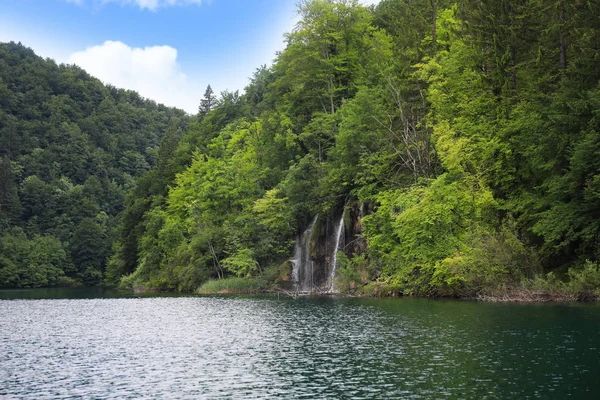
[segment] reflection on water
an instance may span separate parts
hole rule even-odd
[[[0,300],[0,397],[34,399],[75,398],[298,398],[315,399],[356,398],[461,399],[592,398],[600,392],[597,381],[600,371],[600,308],[596,305],[521,305],[411,299],[296,299],[269,297],[178,297],[102,298],[97,294],[85,299]]]
[[[114,289],[99,287],[83,287],[79,288],[48,288],[26,289],[8,289],[4,290],[0,289],[0,300],[17,299],[29,299],[33,300],[50,299],[83,299],[106,298],[128,298],[151,297],[182,297],[183,295],[175,293],[134,293],[131,291]]]

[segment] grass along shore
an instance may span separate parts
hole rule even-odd
[[[386,281],[374,281],[366,282],[340,277],[336,286],[340,289],[337,295],[359,297],[399,297],[404,296],[427,297],[444,297],[468,299],[474,299],[493,302],[556,302],[595,301],[600,300],[600,267],[595,263],[588,262],[581,269],[570,269],[562,280],[553,273],[523,279],[519,281],[498,282],[496,286],[474,287],[467,287],[445,291],[426,291],[417,292]],[[231,277],[218,280],[211,280],[206,282],[196,290],[196,294],[247,294],[277,292],[294,296],[299,293],[285,291],[278,284],[278,280],[270,276],[260,277]],[[312,295],[321,295],[326,294],[316,290]]]

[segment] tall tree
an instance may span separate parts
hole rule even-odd
[[[17,190],[16,177],[14,172],[14,168],[8,157],[0,157],[0,228],[4,229],[8,224],[12,223],[20,217],[21,207]]]
[[[217,99],[210,84],[209,84],[206,89],[204,96],[200,101],[199,110],[199,114],[201,118],[202,118],[217,105]]]

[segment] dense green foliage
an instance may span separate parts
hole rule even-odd
[[[283,278],[294,238],[316,214],[337,216],[350,198],[357,199],[371,211],[362,221],[364,246],[361,254],[347,254],[339,272],[341,289],[372,293],[414,293],[430,295],[476,295],[494,290],[578,277],[594,284],[600,254],[598,133],[599,79],[599,6],[592,2],[502,1],[385,0],[370,10],[352,1],[314,0],[299,3],[300,22],[287,37],[287,46],[270,69],[259,68],[243,96],[228,95],[209,111],[210,92],[201,104],[200,120],[185,135],[174,154],[180,168],[150,207],[126,214],[123,247],[132,234],[137,242],[113,256],[113,264],[120,267],[127,259],[139,261],[121,271],[126,285],[148,289],[192,290],[208,279],[260,276],[280,264]],[[543,277],[552,270],[551,280]]]
[[[366,8],[351,0],[314,0],[299,3],[300,22],[286,37],[287,45],[270,68],[259,68],[243,94],[225,92],[217,99],[209,87],[200,103],[199,114],[180,137],[172,123],[158,151],[144,153],[157,161],[129,193],[106,276],[108,282],[145,290],[194,290],[207,281],[227,277],[287,280],[294,239],[316,215],[338,217],[351,199],[369,211],[360,222],[364,246],[347,246],[339,272],[339,288],[356,292],[468,296],[489,293],[499,288],[540,287],[586,288],[587,297],[597,289],[600,240],[600,68],[600,6],[593,1],[447,0],[382,0],[376,7]],[[42,245],[33,226],[49,226],[36,198],[47,198],[48,184],[61,189],[52,192],[63,209],[70,203],[59,196],[85,196],[89,178],[84,167],[110,164],[90,150],[89,160],[56,161],[69,169],[57,174],[45,163],[39,167],[37,141],[1,163],[4,220],[19,214],[24,222],[37,217],[36,224],[22,223],[30,248],[55,246],[49,242]],[[127,151],[143,154],[113,138],[111,128],[90,130],[92,124],[72,123],[70,97],[57,95],[47,106],[63,109],[53,128],[72,138],[68,145],[57,138],[55,146],[73,146],[105,135],[103,157],[113,151],[137,165]],[[81,268],[93,261],[85,251],[85,236],[111,231],[97,211],[80,216],[70,224],[52,222],[61,243],[68,242],[69,268]],[[2,140],[14,147],[10,118],[3,112]],[[122,189],[128,184],[116,176],[108,182]],[[64,235],[77,229],[79,245]],[[91,104],[86,111],[85,121],[95,115]],[[135,174],[120,163],[122,174]],[[111,206],[110,197],[96,203]],[[100,210],[111,217],[116,209]],[[51,272],[53,260],[44,261]],[[56,157],[70,153],[57,150]],[[104,252],[98,245],[91,252]]]
[[[0,44],[0,287],[33,287],[58,285],[95,284],[101,282],[118,222],[118,216],[124,208],[126,193],[135,185],[135,179],[146,173],[160,156],[159,143],[168,126],[185,127],[185,113],[140,98],[137,93],[106,86],[75,66],[57,65],[51,60],[44,60],[20,44]]]

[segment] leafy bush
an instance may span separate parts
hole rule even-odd
[[[600,266],[596,263],[586,261],[583,265],[570,268],[567,272],[563,280],[553,272],[543,275],[537,275],[532,278],[525,278],[519,283],[510,285],[504,284],[500,284],[489,288],[481,293],[481,298],[494,301],[585,301],[596,300],[600,298]]]
[[[263,291],[267,288],[265,281],[255,279],[235,277],[228,278],[217,280],[210,280],[203,284],[197,291],[198,294],[213,294],[218,293],[222,294],[231,293],[255,293]]]
[[[569,280],[566,286],[568,292],[579,300],[590,300],[600,298],[600,266],[598,263],[594,263],[588,260],[585,263],[582,268],[570,268],[568,271],[568,276]]]
[[[252,250],[246,248],[242,248],[222,261],[222,266],[229,271],[233,273],[239,277],[248,277],[254,274],[259,270],[259,266],[255,259]]]

